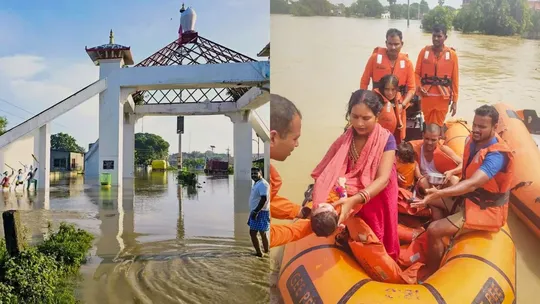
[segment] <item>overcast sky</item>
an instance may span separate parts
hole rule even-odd
[[[109,30],[113,28],[116,43],[130,47],[136,64],[176,39],[180,15],[179,11],[182,1],[174,0],[146,1],[142,0],[114,0],[73,1],[69,0],[40,1],[1,0],[0,15],[0,115],[8,118],[10,127],[20,123],[65,98],[98,79],[99,67],[94,66],[85,51],[85,46],[91,47],[108,43]],[[269,9],[268,0],[206,0],[202,1],[186,1],[186,5],[192,5],[197,14],[196,29],[202,36],[253,58],[264,60],[255,56],[269,41]],[[228,147],[233,148],[233,125],[226,116],[204,116],[200,117],[187,117],[185,121],[186,131],[183,142],[183,151],[193,150],[204,151],[214,144],[216,152],[225,152]],[[64,132],[73,135],[81,146],[88,147],[88,143],[94,142],[98,136],[98,101],[96,97],[55,120],[51,126],[53,133]],[[135,132],[141,132],[144,124],[144,131],[160,135],[171,144],[170,154],[176,152],[178,140],[176,133],[176,117],[148,117],[137,123]],[[258,111],[268,124],[269,109],[267,105]],[[253,151],[257,152],[257,144],[253,143]]]

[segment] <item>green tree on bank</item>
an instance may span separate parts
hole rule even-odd
[[[451,29],[455,14],[455,10],[446,6],[439,5],[433,9],[427,14],[423,18],[421,22],[422,28],[425,32],[430,32],[434,25],[438,24],[441,25],[445,25],[447,29]]]
[[[161,136],[149,133],[135,133],[135,165],[150,165],[153,160],[167,160],[168,152],[170,146],[168,142],[164,140]]]
[[[0,116],[0,135],[4,134],[6,130],[8,122],[8,121],[6,117]]]
[[[480,33],[488,35],[498,35],[503,36],[522,35],[526,33],[530,30],[535,30],[532,15],[538,15],[530,9],[526,0],[472,0],[469,4],[464,7],[458,12],[453,21],[454,28],[465,33]]]
[[[68,134],[60,132],[61,133],[53,134],[50,138],[51,150],[65,151],[74,152],[84,153],[85,149],[77,144],[75,138]]]

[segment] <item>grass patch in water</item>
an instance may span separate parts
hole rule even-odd
[[[73,224],[61,223],[58,231],[51,234],[49,238],[36,247],[26,247],[18,256],[10,257],[6,250],[5,240],[0,238],[0,304],[32,303],[76,303],[80,302],[75,298],[75,279],[82,263],[86,262],[87,252],[91,248],[94,237],[89,233],[81,229],[76,228]]]

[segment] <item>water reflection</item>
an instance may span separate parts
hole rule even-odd
[[[125,180],[122,188],[101,188],[82,183],[82,176],[70,177],[77,180],[58,179],[51,184],[50,199],[39,193],[33,195],[8,193],[3,196],[2,208],[25,210],[22,215],[23,221],[30,228],[36,242],[42,239],[50,219],[57,226],[59,221],[73,222],[97,236],[89,261],[82,269],[83,278],[80,288],[81,300],[86,303],[238,303],[238,299],[250,303],[268,303],[268,260],[254,257],[249,238],[247,222],[248,213],[236,211],[247,210],[249,192],[234,196],[235,191],[249,191],[250,185],[234,185],[232,177],[218,178],[199,176],[201,188],[189,189],[176,184],[175,172],[138,172],[135,179]]]

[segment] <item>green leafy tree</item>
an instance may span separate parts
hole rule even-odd
[[[54,150],[74,152],[84,153],[85,149],[77,144],[76,140],[71,135],[64,133],[60,133],[54,134],[50,136],[51,149]]]
[[[289,14],[291,13],[290,9],[291,10],[288,0],[271,0],[270,3],[270,13],[273,14]]]
[[[168,142],[164,140],[161,136],[149,133],[135,133],[135,165],[150,165],[153,160],[166,160],[168,155],[168,150],[170,146]]]
[[[472,0],[469,4],[461,9],[458,13],[453,23],[455,28],[466,33],[478,32],[489,35],[511,36],[512,35],[523,34],[533,28],[533,24],[531,16],[531,11],[526,0]]]
[[[426,14],[422,20],[422,29],[426,32],[431,32],[434,25],[438,24],[441,25],[445,25],[447,29],[452,29],[452,24],[454,17],[454,12],[446,7],[441,6],[437,6],[427,14]]]
[[[6,130],[8,122],[7,118],[5,117],[1,117],[0,115],[0,135],[4,134]]]
[[[445,0],[438,0],[438,5],[440,6],[444,6]]]

